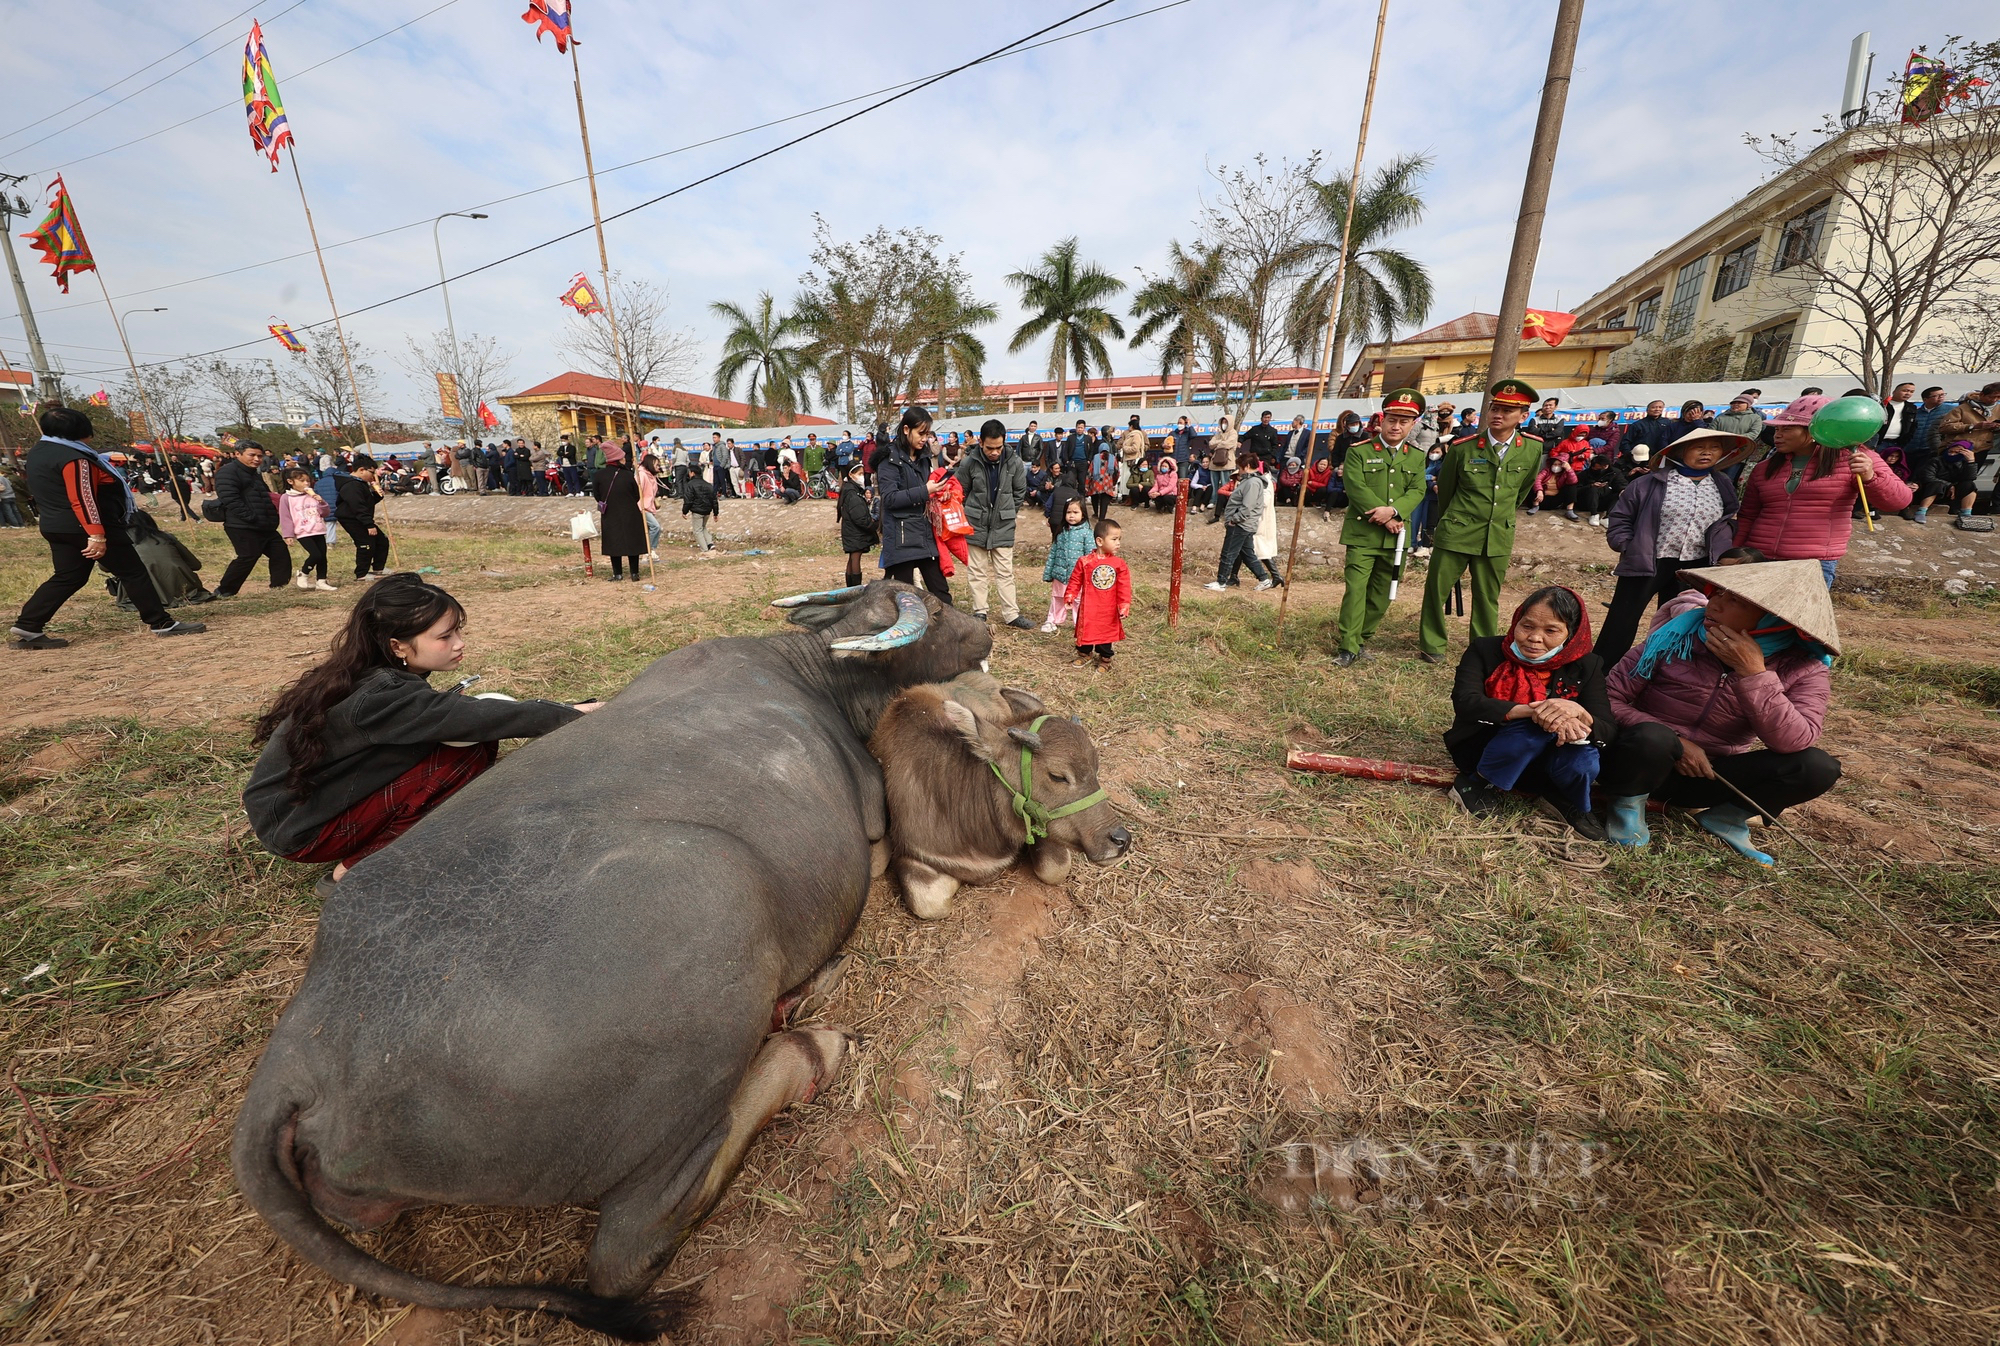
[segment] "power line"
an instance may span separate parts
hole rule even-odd
[[[254,3],[158,58],[104,87],[82,97],[35,120],[0,134],[0,139],[6,139],[63,114],[109,92],[225,27],[252,13],[258,7]]]
[[[191,61],[66,125],[48,133],[35,140],[8,151],[9,154],[21,153],[84,124],[218,54],[235,46],[234,39],[208,51]],[[301,6],[307,0],[296,0],[293,4],[273,17],[273,22]]]
[[[1012,56],[1018,55],[1096,32],[1191,3],[1194,0],[1168,0],[1168,2],[1125,16],[1063,34],[1032,42],[1024,41],[973,62],[927,76],[915,78],[868,92],[856,95],[734,131],[608,167],[599,172],[600,177],[734,139],[760,131],[846,106],[852,103],[884,94],[899,91],[915,92],[917,87],[937,81],[975,65]],[[163,291],[201,283],[313,255],[310,249],[264,260],[193,278],[120,293],[119,299],[134,298]],[[462,211],[482,210],[575,184],[583,180],[581,175],[494,199],[461,207]],[[427,215],[421,219],[325,245],[326,251],[380,238],[429,224],[433,216]],[[77,304],[52,306],[37,311],[47,313],[59,312],[75,308],[93,308],[95,305]],[[544,247],[575,235],[571,233],[536,247]],[[488,265],[498,265],[526,253],[518,253]],[[774,153],[800,141],[795,140],[766,153]],[[408,292],[413,296],[438,287],[431,285],[422,290]],[[722,171],[727,172],[756,160],[752,159]],[[638,209],[666,198],[661,197],[631,209]],[[701,183],[697,182],[676,190],[684,191]],[[261,338],[240,345],[260,344]],[[837,122],[821,129],[829,129],[841,123]],[[1060,27],[1065,25],[1060,23],[1050,27]],[[235,349],[241,347],[226,347],[221,349]],[[183,358],[193,359],[202,357],[192,356]],[[383,303],[397,302],[391,299]],[[1102,8],[1101,4],[1091,9]],[[466,272],[469,276],[477,272]],[[310,330],[308,327],[296,330]],[[863,109],[864,113],[873,109]],[[318,326],[325,324],[312,324]]]
[[[225,103],[128,141],[36,171],[31,176],[39,176],[73,168],[74,166],[146,141],[227,110],[241,108],[241,99],[233,99]],[[443,0],[443,2],[407,21],[320,61],[286,75],[286,81],[294,81],[320,68],[405,29],[439,11],[456,4],[459,0]]]

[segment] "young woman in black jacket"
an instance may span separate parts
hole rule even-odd
[[[863,559],[877,544],[878,530],[873,507],[864,484],[865,467],[858,457],[849,463],[838,497],[836,509],[843,549],[846,554],[845,586],[854,587],[863,583]]]
[[[881,522],[882,565],[888,578],[915,585],[919,573],[925,588],[947,606],[952,603],[951,590],[940,566],[936,538],[928,511],[929,498],[943,488],[942,481],[932,481],[931,413],[922,407],[910,407],[904,412],[888,452],[878,457],[875,474]]]
[[[253,741],[265,744],[243,795],[245,809],[259,841],[284,859],[336,864],[329,878],[336,883],[354,864],[395,839],[436,806],[494,763],[500,739],[541,736],[598,707],[596,702],[571,705],[539,700],[484,699],[431,688],[431,674],[456,670],[464,654],[464,608],[446,591],[410,573],[386,576],[362,595],[324,660],[282,693],[256,725]]]
[[[1617,726],[1608,698],[1603,662],[1592,652],[1588,617],[1583,598],[1564,586],[1547,586],[1532,593],[1516,608],[1506,636],[1473,638],[1459,665],[1452,695],[1454,721],[1443,740],[1460,772],[1451,796],[1472,815],[1487,816],[1498,810],[1500,793],[1518,786],[1536,795],[1542,805],[1588,840],[1604,841],[1606,832],[1591,813],[1590,789],[1601,768],[1600,753],[1616,736]]]

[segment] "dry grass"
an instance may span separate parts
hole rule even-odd
[[[1087,722],[1104,744],[1107,783],[1140,840],[1133,857],[1052,891],[1021,875],[965,893],[951,920],[918,925],[874,893],[831,1016],[864,1035],[853,1067],[821,1101],[780,1118],[666,1281],[698,1283],[706,1299],[689,1341],[1071,1341],[1990,1341],[2000,1334],[1994,1157],[2000,1147],[1994,784],[2000,757],[1974,669],[1910,680],[1883,638],[1841,672],[1840,692],[1933,733],[1925,780],[1964,780],[1966,795],[1907,800],[1906,765],[1858,746],[1877,725],[1848,720],[1841,808],[1894,821],[1903,848],[1860,847],[1847,815],[1808,808],[1798,821],[1974,993],[1962,993],[1780,837],[1777,873],[1749,873],[1677,818],[1641,856],[1577,848],[1532,814],[1474,826],[1431,791],[1285,773],[1287,744],[1435,761],[1447,672],[1385,657],[1343,675],[1325,661],[1327,612],[1297,607],[1280,647],[1266,607],[1196,603],[1170,638],[1143,586],[1135,639],[1108,673],[1071,669],[1059,644],[1003,632],[994,668]],[[247,750],[240,722],[166,731],[115,721],[3,742],[10,843],[0,858],[4,1051],[78,1183],[118,1183],[198,1140],[190,1157],[126,1193],[87,1196],[55,1187],[11,1100],[0,1102],[0,1334],[27,1342],[574,1342],[586,1334],[522,1314],[445,1316],[369,1301],[303,1267],[241,1207],[226,1169],[226,1128],[267,1028],[304,967],[313,911],[305,873],[226,842]],[[366,1242],[395,1263],[453,1279],[514,1280],[576,1276],[591,1213],[450,1210],[410,1216]],[[590,691],[689,638],[766,627],[755,592],[727,604],[609,624],[587,641],[519,638],[485,656],[523,690]],[[1385,1148],[1357,1169],[1300,1163],[1293,1143],[1365,1136]],[[1398,611],[1377,650],[1408,648],[1410,615]]]

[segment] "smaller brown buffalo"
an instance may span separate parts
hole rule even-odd
[[[1025,853],[1037,880],[1054,885],[1065,880],[1076,852],[1101,865],[1125,855],[1132,840],[1098,785],[1098,754],[1087,732],[1073,720],[1051,714],[1032,693],[1005,687],[983,672],[969,672],[950,682],[917,686],[897,695],[882,716],[868,745],[884,773],[888,818],[889,876],[912,914],[924,920],[944,917],[960,884],[990,881]]]

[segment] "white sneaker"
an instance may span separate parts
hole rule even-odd
[[[1268,591],[1274,587],[1273,581],[1266,579],[1257,583],[1255,587],[1256,592]]]
[[[1207,590],[1217,592],[1227,592],[1227,586],[1219,582],[1209,582],[1203,587]]]
[[[314,583],[312,587],[317,591],[330,592],[336,592],[338,587],[333,585],[325,579],[320,579]]]
[[[301,572],[296,578],[296,586],[303,590],[311,588],[312,582],[311,578],[307,573]]]
[[[1047,634],[1056,632],[1059,628],[1053,623],[1044,622],[1039,629],[1042,633]]]

